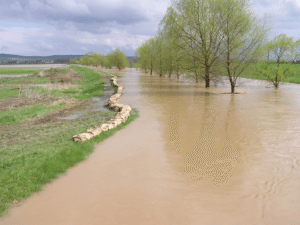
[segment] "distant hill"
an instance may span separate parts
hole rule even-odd
[[[52,60],[54,58],[72,58],[76,57],[79,58],[85,56],[83,55],[59,55],[43,56],[25,56],[9,54],[5,54],[1,53],[0,56],[0,60],[4,60],[21,59],[37,59]]]
[[[71,58],[75,58],[76,56],[77,60],[85,55],[61,55],[41,56],[25,56],[1,53],[0,56],[0,64],[2,65],[21,64],[31,64],[50,63],[68,63]],[[136,62],[136,58],[132,56],[128,56],[130,57],[127,57],[131,65],[135,64]]]
[[[60,55],[42,56],[23,56],[19,55],[7,54],[1,53],[0,56],[0,60],[4,60],[5,61],[14,59],[18,58],[25,59],[39,59],[52,60],[54,58],[72,58],[76,57],[79,58],[85,56],[83,55]],[[126,58],[130,59],[135,60],[135,57],[133,56],[129,56]]]

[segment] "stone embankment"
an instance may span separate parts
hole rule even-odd
[[[120,104],[117,102],[123,93],[124,87],[117,84],[117,77],[112,75],[111,74],[112,78],[111,79],[113,86],[117,88],[117,93],[111,96],[107,105],[106,106],[110,109],[116,112],[118,112],[116,116],[112,117],[108,122],[87,130],[87,132],[73,136],[73,141],[76,142],[80,141],[82,142],[88,140],[104,131],[107,131],[114,128],[123,122],[125,122],[128,118],[132,109],[129,105],[124,105]]]

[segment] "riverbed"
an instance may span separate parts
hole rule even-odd
[[[137,120],[105,141],[100,143],[88,159],[69,170],[67,174],[47,185],[42,192],[35,194],[19,206],[11,209],[0,224],[129,224],[154,224],[203,225],[220,224],[225,225],[256,224],[300,224],[300,138],[300,86],[295,84],[284,85],[277,90],[273,89],[264,82],[246,79],[240,79],[243,84],[236,90],[242,94],[227,94],[231,87],[227,84],[205,89],[203,83],[196,84],[142,73],[134,69],[128,69],[119,74],[123,76],[117,82],[125,87],[124,93],[118,103],[130,105],[139,110],[140,116]],[[109,72],[119,73],[115,70]]]

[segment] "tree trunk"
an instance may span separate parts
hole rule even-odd
[[[234,82],[231,82],[231,93],[234,94],[235,90],[235,86]]]
[[[205,88],[209,88],[210,86],[210,78],[209,71],[209,67],[206,66],[205,71]]]
[[[210,86],[210,79],[209,74],[205,74],[205,88],[209,88]]]

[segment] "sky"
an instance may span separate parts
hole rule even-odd
[[[91,51],[100,53],[105,55],[113,49],[118,48],[125,52],[126,56],[133,56],[137,47],[149,38],[156,35],[158,24],[165,14],[168,7],[171,6],[171,0],[8,0],[0,0],[0,53],[13,54],[28,56],[38,56],[77,54],[81,55]],[[267,14],[271,17],[272,25],[272,36],[284,33],[296,40],[300,38],[300,0],[251,0],[254,11],[260,18]]]

